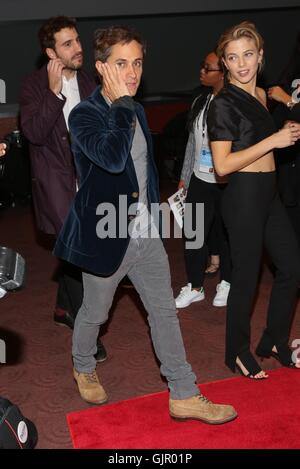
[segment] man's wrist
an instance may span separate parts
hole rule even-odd
[[[53,94],[61,99],[63,98],[61,91],[63,90],[59,89],[54,89],[50,87],[49,88],[49,89]]]
[[[112,107],[115,107],[120,105],[124,107],[126,107],[132,110],[133,111],[135,110],[135,106],[134,101],[132,97],[128,95],[126,95],[117,99],[112,103]]]
[[[292,110],[293,108],[297,103],[292,99],[290,99],[290,100],[286,102],[286,105],[289,110]]]

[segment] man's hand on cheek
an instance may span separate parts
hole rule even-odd
[[[120,70],[118,66],[119,65],[111,66],[107,63],[102,63],[100,66],[100,70],[102,75],[103,83],[103,92],[112,102],[121,97],[129,94],[128,89],[121,75]]]

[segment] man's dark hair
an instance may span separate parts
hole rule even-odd
[[[106,29],[97,29],[94,34],[94,53],[95,61],[100,60],[98,61],[104,62],[108,59],[111,53],[111,50],[114,45],[120,43],[127,44],[133,41],[137,42],[142,46],[143,54],[144,56],[146,52],[146,47],[144,42],[141,37],[135,30],[125,26],[112,26]]]
[[[55,49],[55,41],[54,34],[60,31],[65,28],[76,29],[76,19],[74,18],[63,16],[56,16],[58,17],[53,17],[47,20],[41,27],[38,33],[39,40],[42,51],[45,52],[46,49],[49,48]]]

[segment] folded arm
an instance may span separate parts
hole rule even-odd
[[[213,155],[214,165],[217,172],[220,176],[223,176],[245,168],[263,156],[267,154],[276,148],[283,148],[294,144],[300,138],[300,127],[297,123],[293,125],[286,126],[277,132],[262,140],[260,142],[240,151],[232,152],[232,141],[211,141],[211,147]]]

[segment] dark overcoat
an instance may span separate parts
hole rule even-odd
[[[21,128],[23,133],[29,142],[32,182],[32,191],[35,214],[38,229],[48,234],[58,235],[76,192],[76,179],[74,161],[70,146],[69,133],[64,119],[63,108],[66,98],[60,99],[49,88],[47,66],[43,66],[42,68],[34,72],[23,81],[20,96],[20,108]],[[96,86],[95,80],[85,72],[80,70],[77,75],[80,98],[83,99],[90,95]]]

